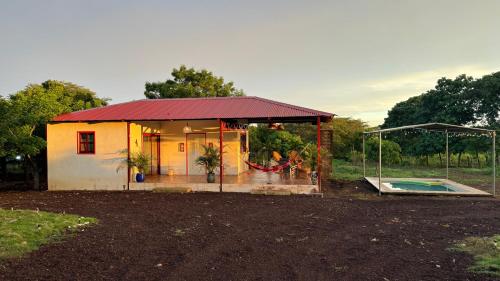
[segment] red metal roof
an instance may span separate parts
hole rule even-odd
[[[323,121],[330,119],[333,114],[270,100],[258,97],[253,97],[246,96],[242,97],[193,98],[173,99],[152,99],[140,100],[116,104],[103,107],[69,113],[57,116],[52,120],[58,122],[97,121],[124,121],[157,120],[173,120],[222,119],[280,119],[284,120],[289,119],[311,119],[314,117],[321,117]]]

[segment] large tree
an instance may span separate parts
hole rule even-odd
[[[174,68],[171,74],[173,78],[169,79],[164,82],[146,82],[144,95],[149,99],[172,98],[187,98],[192,97],[196,98],[205,97],[216,97],[239,96],[243,96],[244,94],[243,90],[235,88],[233,82],[225,82],[223,77],[216,76],[210,71],[203,69],[198,71],[193,68],[188,68],[182,64],[178,69]]]
[[[107,99],[103,99],[96,96],[94,92],[80,86],[70,83],[50,80],[40,84],[33,84],[29,85],[24,89],[10,96],[6,99],[2,99],[0,103],[0,110],[3,116],[0,122],[0,128],[5,128],[2,132],[5,132],[0,139],[1,151],[4,156],[21,156],[25,161],[25,163],[33,178],[34,188],[39,190],[40,172],[40,167],[44,159],[40,152],[45,151],[46,145],[45,126],[51,119],[60,114],[77,110],[107,105]]]
[[[491,128],[499,128],[500,94],[500,71],[477,79],[473,78],[464,74],[459,76],[454,79],[442,78],[438,80],[435,88],[420,95],[398,103],[389,111],[382,128],[385,128],[424,123],[437,122],[459,125],[480,125]],[[401,134],[395,133],[388,136],[400,144],[405,154],[416,156],[428,156],[442,153],[444,141],[442,137],[434,134]],[[482,142],[471,142],[459,137],[451,137],[450,142],[450,150],[459,154],[459,160],[464,152],[468,151],[477,154],[489,150]]]

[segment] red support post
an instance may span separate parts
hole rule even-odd
[[[220,182],[219,191],[222,192],[223,176],[223,124],[224,124],[222,120],[220,118],[219,121],[219,139],[220,165],[219,169],[220,177]]]
[[[131,172],[129,164],[130,160],[130,122],[127,122],[127,190],[129,190],[129,186],[130,182]]]
[[[317,117],[317,165],[318,185],[318,191],[321,192],[321,159],[320,155],[321,149],[321,118],[319,117]]]

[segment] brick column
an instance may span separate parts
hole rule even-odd
[[[321,161],[321,172],[322,178],[321,176],[322,181],[327,181],[330,177],[332,173],[332,164],[333,142],[333,129],[328,128],[326,129],[321,129],[320,135],[321,141],[321,148],[325,150],[326,150],[328,155],[322,156]]]

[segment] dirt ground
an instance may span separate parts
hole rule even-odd
[[[454,242],[468,236],[484,236],[500,233],[500,201],[491,198],[423,197],[377,197],[363,182],[336,182],[324,187],[328,190],[326,198],[297,196],[267,196],[224,193],[177,194],[140,192],[0,192],[0,208],[22,208],[71,213],[99,218],[99,224],[62,241],[48,245],[24,257],[0,262],[0,280],[290,280],[494,280],[490,277],[469,273],[466,269],[473,261],[468,255],[447,250]]]

